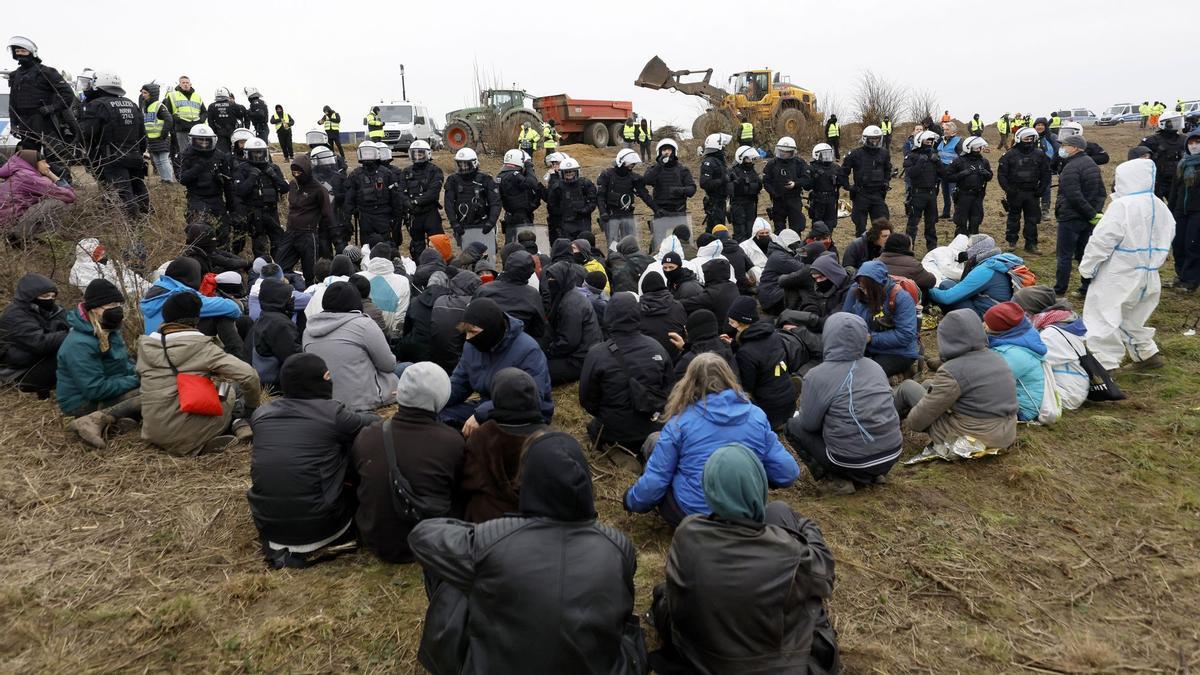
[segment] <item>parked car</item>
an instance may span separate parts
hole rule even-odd
[[[1200,99],[1194,100],[1184,101],[1182,113],[1185,118],[1194,114],[1200,113]]]
[[[1108,126],[1115,125],[1127,122],[1139,122],[1141,118],[1139,110],[1139,104],[1133,103],[1119,103],[1111,106],[1103,112],[1095,124],[1101,126]]]
[[[1094,112],[1086,108],[1061,108],[1055,113],[1060,117],[1063,122],[1071,121],[1076,122],[1084,126],[1093,125],[1097,123],[1098,117]]]
[[[423,140],[429,142],[432,147],[436,147],[437,137],[433,119],[430,115],[426,106],[409,102],[393,102],[379,105],[381,118],[384,122],[384,143],[401,152],[407,151],[413,140]]]

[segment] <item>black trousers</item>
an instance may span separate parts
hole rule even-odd
[[[360,209],[359,216],[360,239],[372,247],[382,242],[389,241],[393,238],[392,215],[390,209],[386,209],[372,214]],[[395,244],[400,242],[390,242]]]
[[[410,242],[409,247],[412,258],[416,260],[427,245],[428,237],[444,233],[440,213],[435,207],[427,211],[419,213],[412,213],[409,228]]]
[[[814,193],[810,197],[808,212],[810,218],[813,223],[822,222],[829,228],[831,232],[835,229],[838,217],[837,215],[838,205],[836,193],[832,193],[827,196]]]
[[[835,137],[827,137],[827,143],[832,146],[835,154],[835,159],[840,160],[840,135]]]
[[[803,233],[806,223],[803,211],[803,200],[799,196],[790,199],[772,200],[771,217],[776,234],[790,228],[798,233]]]
[[[283,156],[285,160],[290,160],[294,158],[294,151],[292,141],[292,132],[289,128],[288,130],[280,129],[277,133],[278,140]]]
[[[855,228],[855,236],[862,236],[866,229],[868,222],[881,217],[890,217],[890,212],[886,203],[886,190],[858,188],[852,200],[852,206],[851,219]],[[832,228],[834,223],[825,223]]]
[[[831,461],[827,453],[826,445],[821,432],[813,433],[803,429],[797,423],[788,423],[786,427],[786,436],[797,455],[809,469],[814,479],[819,481],[831,478],[838,478],[865,484],[871,483],[875,477],[887,474],[896,461],[865,468],[850,468],[838,466]]]
[[[336,148],[337,153],[344,159],[345,153],[340,140],[340,132],[334,131],[328,131],[327,133],[328,139],[331,149]]]
[[[726,205],[728,200],[727,195],[709,196],[706,195],[703,200],[705,216],[703,224],[705,232],[711,233],[713,228],[719,224],[728,224],[728,217]]]
[[[757,199],[740,201],[736,200],[731,200],[729,216],[733,229],[733,237],[735,241],[740,242],[750,238],[751,230],[757,215]]]
[[[965,234],[970,235],[977,234],[983,218],[983,209],[984,191],[971,192],[959,190],[955,193],[954,202],[955,209],[953,221],[956,227],[955,234]]]
[[[1038,243],[1038,227],[1041,217],[1040,196],[1035,189],[1024,190],[1018,189],[1007,194],[1008,210],[1006,228],[1006,242],[1011,246],[1016,246],[1019,236],[1023,232],[1026,250],[1036,247]],[[1022,215],[1024,219],[1024,225],[1022,229]]]
[[[278,220],[278,210],[276,204],[265,207],[251,207],[245,216],[243,230],[235,233],[235,238],[231,247],[232,252],[239,255],[244,247],[245,237],[250,237],[252,250],[254,257],[261,257],[269,253],[273,260],[278,258],[285,234]]]
[[[149,195],[145,183],[145,167],[133,168],[122,166],[115,162],[107,162],[100,169],[99,180],[105,187],[114,191],[117,195],[122,210],[128,218],[134,218],[149,211]]]
[[[1085,248],[1095,227],[1088,222],[1077,220],[1066,220],[1057,222],[1056,255],[1056,269],[1054,289],[1056,294],[1060,296],[1065,295],[1068,289],[1072,270],[1072,260],[1081,261]],[[1087,279],[1084,279],[1082,288],[1086,290]],[[1176,260],[1178,265],[1179,258],[1177,255]]]
[[[879,365],[884,370],[885,374],[889,377],[906,373],[917,359],[895,355],[877,354],[869,357]]]
[[[292,270],[298,262],[301,266],[302,272],[306,286],[313,283],[318,244],[316,231],[288,232],[278,260],[277,261],[284,270]]]
[[[924,218],[924,237],[927,251],[938,247],[936,225],[938,219],[937,204],[938,188],[915,188],[910,189],[910,206],[906,229],[906,233],[915,243],[917,235],[917,226],[921,219]]]

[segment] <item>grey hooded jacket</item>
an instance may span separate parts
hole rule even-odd
[[[397,362],[380,327],[371,319],[360,312],[335,313],[323,311],[308,319],[302,342],[302,351],[316,354],[324,360],[329,369],[333,385],[333,399],[339,401],[352,411],[369,411],[393,401],[398,382],[394,372]]]

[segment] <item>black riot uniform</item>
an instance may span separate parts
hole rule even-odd
[[[1030,252],[1038,247],[1038,225],[1041,219],[1040,196],[1051,179],[1049,160],[1039,143],[1018,142],[1000,158],[997,177],[1001,188],[1004,192],[1007,205],[1006,241],[1010,247],[1015,247],[1022,232],[1021,220],[1024,216],[1024,229],[1025,249]]]
[[[84,106],[80,126],[89,163],[103,186],[117,193],[124,213],[130,218],[149,211],[149,196],[145,185],[146,169],[142,154],[147,150],[147,140],[144,125],[144,117],[138,104],[126,98],[98,89],[92,89]]]
[[[597,191],[595,185],[589,179],[579,176],[572,179],[561,175],[564,171],[559,170],[561,179],[548,191],[547,203],[552,205],[562,216],[560,236],[573,240],[578,239],[582,233],[591,231],[592,220],[591,216],[597,205]]]
[[[441,169],[432,162],[428,160],[414,163],[400,171],[398,185],[406,198],[410,240],[409,249],[413,259],[417,260],[427,244],[427,237],[443,233],[442,222],[440,212],[439,195],[444,183],[444,175]]]
[[[331,257],[336,252],[341,252],[350,240],[350,228],[345,206],[348,178],[339,167],[340,159],[335,153],[328,163],[314,163],[312,167],[313,179],[324,187],[328,194],[333,214],[333,221],[326,230],[317,229],[317,257]]]
[[[832,161],[814,161],[809,164],[809,183],[811,187],[808,212],[812,222],[823,222],[832,229],[836,226],[838,215],[838,205],[840,189],[849,187],[848,178],[844,168]]]
[[[500,216],[501,204],[498,186],[495,180],[489,175],[476,169],[466,172],[457,172],[446,178],[444,202],[448,220],[459,246],[465,229],[480,229],[486,234],[494,229]]]
[[[245,117],[245,122],[254,130],[256,135],[265,142],[269,143],[269,129],[268,124],[270,116],[270,110],[267,104],[259,94],[250,98],[250,104],[246,110]]]
[[[69,144],[80,142],[74,136],[76,130],[71,111],[77,100],[70,86],[56,69],[43,65],[38,57],[32,56],[17,58],[19,66],[8,75],[9,100],[7,113],[15,136],[20,138],[22,148],[43,151],[56,175],[70,178],[65,166],[73,155]]]
[[[347,178],[345,209],[348,216],[358,216],[360,238],[371,247],[385,241],[391,241],[394,235],[394,225],[402,219],[404,199],[400,190],[396,187],[392,170],[375,159],[362,162]],[[403,242],[393,241],[394,246]]]
[[[506,164],[496,176],[504,215],[501,225],[507,242],[516,240],[516,228],[521,225],[532,224],[534,212],[540,204],[540,184],[534,172],[532,162],[527,162],[521,167]]]
[[[905,172],[910,181],[907,228],[906,233],[915,243],[918,223],[923,217],[925,222],[924,237],[927,251],[938,247],[936,226],[938,215],[937,197],[941,179],[946,170],[933,146],[923,145],[912,150],[904,162]],[[1036,193],[1034,197],[1036,207]]]
[[[1155,195],[1165,200],[1170,194],[1179,163],[1186,153],[1186,138],[1175,130],[1161,130],[1152,135],[1144,138],[1138,144],[1151,149],[1150,158],[1156,163]]]
[[[278,205],[280,198],[288,194],[288,183],[279,167],[268,159],[259,162],[253,158],[239,164],[235,178],[235,189],[239,203],[240,222],[251,239],[252,251],[255,257],[261,257],[268,253],[277,260],[284,237],[284,232],[279,222]],[[244,245],[244,236],[236,232],[231,251],[240,255]]]
[[[953,221],[956,227],[955,234],[973,235],[978,233],[983,217],[983,203],[987,184],[993,177],[993,172],[987,159],[980,152],[967,152],[957,157],[950,166],[947,180],[957,186],[953,196],[955,208]]]
[[[231,138],[233,131],[243,125],[243,121],[247,114],[245,107],[227,98],[220,98],[208,106],[208,123],[217,136],[217,145],[219,150],[227,153],[231,152]]]
[[[762,190],[763,182],[756,169],[753,162],[740,162],[733,165],[729,171],[730,195],[730,211],[729,215],[734,240],[740,242],[750,238],[752,225],[757,216],[759,195]]]
[[[235,167],[229,154],[216,149],[200,150],[190,144],[182,154],[179,181],[186,189],[186,218],[190,222],[200,219],[207,220],[217,228],[218,248],[229,249],[228,213],[236,210],[236,196],[234,190],[234,179]]]
[[[881,147],[864,146],[853,149],[847,156],[842,165],[848,177],[853,179],[850,191],[852,204],[851,219],[855,228],[855,236],[862,236],[866,229],[867,223],[881,217],[890,217],[890,212],[886,202],[886,195],[889,188],[892,170],[889,151]]]
[[[806,224],[803,212],[803,189],[809,187],[811,180],[807,163],[802,158],[795,156],[788,158],[773,158],[766,164],[763,175],[763,186],[773,201],[769,213],[777,234],[787,227],[794,230],[801,235]]]
[[[700,186],[705,192],[703,206],[705,214],[704,227],[706,232],[710,232],[717,224],[728,224],[727,206],[729,195],[729,174],[724,151],[717,149],[706,153],[700,165]]]

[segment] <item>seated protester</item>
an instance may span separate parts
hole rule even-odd
[[[603,332],[605,325],[604,316],[610,295],[604,291],[607,277],[599,272],[588,272],[585,277],[583,285],[578,289],[588,301]]]
[[[410,497],[423,518],[459,517],[462,503],[457,492],[463,466],[464,441],[461,434],[438,421],[438,415],[448,399],[450,389],[449,378],[439,366],[421,361],[406,368],[399,381],[395,395],[398,409],[388,421],[371,425],[359,434],[350,452],[354,471],[358,477],[355,522],[363,545],[384,561],[403,564],[413,560],[407,541],[415,522],[401,517],[394,507],[394,490],[389,462],[394,461],[399,474],[407,481],[411,490]],[[394,458],[389,459],[385,433],[391,436]]]
[[[16,385],[20,391],[36,393],[40,399],[46,399],[56,386],[57,354],[69,331],[67,313],[56,301],[58,293],[55,283],[43,275],[29,272],[18,280],[13,300],[0,314],[0,382]]]
[[[984,314],[984,323],[988,337],[989,348],[1003,356],[1011,371],[1015,381],[1018,406],[1018,422],[1037,421],[1044,393],[1045,379],[1042,364],[1048,350],[1034,327],[1017,303],[1009,301],[994,306]]]
[[[424,571],[430,605],[425,622],[420,661],[424,667],[435,673],[637,673],[645,662],[644,643],[634,610],[635,549],[622,533],[596,520],[590,469],[578,442],[566,433],[554,432],[537,437],[522,455],[519,505],[517,514],[479,524],[439,518],[420,521],[409,537],[409,546]],[[530,556],[533,551],[552,551],[554,555]]]
[[[489,420],[467,439],[463,457],[462,481],[460,487],[465,504],[464,519],[469,522],[480,523],[517,512],[519,505],[519,471],[521,454],[528,442],[542,433],[545,428],[538,406],[538,386],[527,373],[515,368],[505,368],[498,372],[491,386],[496,403]]]
[[[706,284],[700,294],[685,298],[680,302],[689,315],[700,309],[707,309],[713,313],[722,326],[727,321],[729,308],[740,295],[735,284],[730,279],[730,265],[723,259],[715,259],[705,262],[702,268]]]
[[[602,288],[603,291],[610,292],[611,288],[607,280],[607,272],[603,259],[597,259],[592,253],[593,246],[585,239],[581,238],[571,241],[571,246],[572,258],[574,263],[583,267],[585,271],[585,275],[589,273],[599,273],[605,275],[605,282]]]
[[[385,335],[385,339],[389,338],[384,317],[383,311],[371,301],[371,282],[359,272],[350,277],[349,281],[356,289],[359,293],[362,301],[362,312],[376,324]]]
[[[355,499],[346,482],[350,447],[361,430],[380,419],[372,413],[354,413],[332,398],[333,381],[324,361],[315,354],[298,353],[287,358],[279,372],[282,397],[273,399],[257,410],[250,423],[254,432],[250,471],[252,485],[246,495],[267,564],[276,570],[286,567],[303,568],[320,561],[320,549],[352,539]]]
[[[764,410],[772,429],[779,429],[796,411],[796,392],[788,368],[789,359],[782,337],[778,335],[771,321],[760,321],[754,298],[741,295],[730,309],[728,323],[736,333],[733,343],[737,375],[742,387],[754,403]]]
[[[490,388],[496,374],[503,368],[516,367],[531,375],[537,384],[539,392],[539,409],[546,424],[551,422],[554,411],[549,372],[545,355],[535,340],[523,331],[523,322],[501,310],[497,303],[489,298],[476,297],[468,306],[463,315],[460,329],[465,335],[465,344],[458,364],[451,375],[451,391],[449,401],[440,415],[441,421],[463,430],[463,435],[467,437],[489,418],[494,405]],[[480,398],[467,400],[473,394],[478,394]]]
[[[97,238],[85,238],[78,242],[75,249],[76,258],[69,275],[70,283],[83,291],[94,279],[105,279],[111,282],[124,294],[132,296],[142,296],[152,285],[133,270],[123,264],[109,259],[106,249]]]
[[[581,240],[587,243],[590,253],[590,257],[594,259],[600,263],[601,267],[605,267],[606,258],[604,250],[597,246],[596,241],[595,233],[590,230],[585,230],[579,234],[575,241]]]
[[[892,235],[892,225],[887,218],[881,217],[875,219],[863,235],[855,239],[847,246],[842,258],[841,262],[844,267],[858,269],[867,261],[874,260],[880,256],[888,238]]]
[[[260,269],[260,278],[254,281],[250,289],[247,304],[249,317],[254,321],[258,320],[262,310],[260,306],[260,294],[263,282],[268,279],[276,280],[290,286],[294,309],[291,314],[291,319],[299,325],[305,308],[311,299],[310,295],[298,289],[288,280],[283,271],[276,263],[266,263]],[[302,277],[298,277],[302,286],[303,282]]]
[[[852,494],[858,484],[881,483],[900,456],[903,440],[892,391],[884,371],[877,363],[864,355],[865,349],[873,341],[863,318],[849,313],[840,313],[830,317],[824,337],[822,362],[805,375],[798,414],[787,422],[786,433],[792,446],[811,472],[824,494]]]
[[[989,235],[972,235],[965,256],[966,260],[961,281],[946,280],[929,291],[930,299],[946,312],[964,308],[973,309],[979,318],[993,305],[1010,300],[1014,291],[1008,269],[1023,264],[1022,259],[1011,253],[1001,252]]]
[[[839,255],[838,249],[832,237],[832,232],[829,226],[823,221],[814,221],[808,235],[804,240],[805,246],[815,243],[821,244],[824,250],[830,252],[835,256]]]
[[[475,272],[478,276],[482,284],[488,284],[494,281],[497,276],[495,268],[491,261],[485,258],[474,265]],[[530,277],[530,286],[539,290],[539,280],[536,274]],[[468,270],[459,270],[460,273]]]
[[[750,263],[750,267],[746,274],[751,285],[757,284],[771,252],[773,243],[778,249],[786,251],[779,239],[774,233],[773,225],[765,218],[757,217],[752,226],[751,233],[751,238],[740,243],[740,247]]]
[[[922,263],[916,259],[913,250],[911,237],[904,233],[893,233],[885,241],[882,251],[877,260],[886,266],[888,274],[912,279],[923,294],[937,284],[937,278],[923,267]]]
[[[158,330],[163,320],[162,313],[164,305],[171,295],[182,292],[193,294],[201,301],[200,322],[197,327],[203,334],[218,337],[222,346],[230,353],[236,355],[242,354],[243,342],[237,328],[237,322],[243,315],[242,307],[235,301],[228,298],[200,295],[200,289],[203,277],[200,265],[194,258],[180,257],[169,263],[166,268],[140,302],[144,326],[144,334],[148,335]]]
[[[733,274],[732,266],[723,254],[723,243],[712,233],[705,232],[697,237],[697,254],[692,260],[686,262],[685,266],[692,270],[701,285],[707,284],[707,279],[704,270],[704,265],[714,261],[719,261],[727,267],[726,278],[731,279]]]
[[[886,266],[879,260],[867,261],[859,270],[855,282],[845,299],[844,310],[861,317],[868,327],[869,338],[865,349],[868,357],[880,365],[887,377],[906,374],[914,365],[919,354],[919,326],[916,303],[910,294],[889,276]]]
[[[1079,361],[1086,352],[1086,329],[1081,319],[1065,299],[1058,299],[1052,288],[1040,285],[1022,288],[1014,293],[1014,302],[1020,305],[1039,334],[1047,350],[1045,358],[1053,373],[1055,386],[1063,408],[1070,410],[1078,409],[1087,401],[1090,388],[1090,378]]]
[[[0,217],[0,231],[18,241],[36,236],[54,221],[66,204],[74,204],[76,197],[75,189],[69,185],[58,185],[59,179],[50,168],[48,162],[34,149],[21,149],[10,156],[0,169]]]
[[[658,410],[646,410],[648,404],[663,401],[674,381],[671,358],[659,342],[643,331],[642,309],[633,293],[619,292],[610,301],[606,314],[609,339],[593,346],[588,352],[582,367],[578,393],[580,406],[593,417],[586,426],[589,437],[600,444],[616,444],[631,450],[638,450],[649,435],[661,429],[661,425],[656,419]],[[631,379],[636,380],[654,401],[650,401],[631,395]]]
[[[846,268],[840,265],[832,254],[819,255],[812,263],[809,272],[813,282],[812,287],[801,290],[797,302],[797,313],[793,314],[791,320],[798,325],[815,332],[822,332],[826,319],[834,313],[842,311],[845,304],[845,299],[854,280]]]
[[[665,255],[670,252],[674,252],[683,260],[693,259],[695,251],[691,244],[691,229],[686,225],[679,225],[673,229],[672,234],[661,241],[655,256],[657,260],[662,261]]]
[[[254,367],[259,376],[261,385],[275,387],[279,384],[280,369],[285,361],[293,355],[301,352],[301,332],[292,319],[294,312],[294,290],[288,283],[269,277],[261,285],[259,295],[261,313],[246,337],[244,359]]]
[[[584,278],[584,268],[574,263],[561,262],[552,264],[545,272],[545,282],[550,295],[549,316],[549,333],[545,350],[552,386],[578,381],[585,357],[590,348],[603,340],[602,331],[589,302],[578,289]]]
[[[475,271],[475,265],[487,256],[487,245],[482,242],[472,242],[465,247],[454,261],[454,265],[462,270]]]
[[[86,444],[102,449],[106,446],[104,432],[108,426],[127,421],[134,423],[142,417],[138,386],[139,382],[121,331],[124,316],[123,305],[125,298],[114,284],[104,278],[96,278],[87,286],[82,303],[65,315],[71,329],[57,353],[57,383],[56,396],[60,409],[66,417],[75,417],[70,426]]]
[[[305,315],[310,319],[317,314],[324,311],[323,302],[323,297],[328,287],[335,283],[342,282],[349,282],[350,276],[356,273],[356,267],[349,257],[343,254],[336,254],[331,263],[329,274],[323,276],[318,272],[312,285],[308,286],[304,291],[312,297],[305,308]]]
[[[349,282],[336,282],[325,291],[323,299],[325,310],[309,318],[302,339],[302,351],[318,355],[329,365],[333,378],[333,399],[342,403],[353,411],[368,411],[393,402],[398,379],[396,374],[397,362],[380,327],[362,312],[361,293]]]
[[[740,293],[748,295],[753,287],[753,283],[748,275],[752,266],[746,254],[732,236],[728,227],[724,225],[716,225],[713,229],[713,235],[717,237],[722,246],[721,253],[729,263],[732,269],[732,276]]]
[[[640,332],[656,340],[665,350],[672,362],[678,357],[679,352],[668,336],[671,332],[680,334],[685,326],[687,313],[680,302],[674,298],[667,289],[665,278],[657,272],[652,272],[645,275],[641,283],[642,293],[638,301],[640,308]]]
[[[217,234],[207,222],[196,222],[185,226],[185,247],[181,256],[194,259],[200,264],[202,275],[217,274],[228,271],[250,271],[251,263],[230,252],[218,249]]]
[[[726,362],[715,354],[702,354],[693,360],[684,377],[673,388],[664,411],[667,421],[660,435],[648,437],[643,454],[652,447],[643,474],[624,496],[623,502],[626,510],[642,513],[657,508],[660,516],[674,528],[688,515],[707,515],[711,511],[703,496],[702,481],[703,465],[718,448],[734,443],[743,444],[758,457],[766,469],[769,486],[773,488],[789,486],[799,476],[800,470],[794,458],[779,441],[762,409],[751,403]]]
[[[697,281],[695,273],[683,265],[683,260],[677,251],[669,251],[663,255],[661,263],[662,272],[666,279],[668,289],[674,298],[681,301],[685,299],[699,295],[703,290],[701,284]]]
[[[561,237],[553,241],[551,247],[550,260],[551,264],[564,261],[569,261],[573,260],[571,240]]]
[[[370,298],[372,303],[382,311],[385,335],[391,338],[400,336],[411,295],[410,282],[406,277],[396,273],[394,265],[390,258],[391,248],[377,244],[362,276],[370,281]],[[383,257],[382,253],[388,253],[389,257]],[[381,257],[375,257],[374,253],[379,253]]]
[[[638,292],[638,282],[647,268],[656,261],[650,256],[641,252],[635,235],[626,235],[618,244],[615,252],[609,255],[607,259],[608,271],[612,293],[623,292]]]
[[[674,367],[674,380],[681,380],[692,360],[704,353],[715,353],[723,359],[736,371],[736,364],[731,346],[721,339],[718,320],[712,312],[706,309],[699,309],[688,315],[685,335],[671,333],[671,339],[681,354]]]
[[[427,287],[430,276],[436,272],[446,273],[447,266],[440,253],[435,249],[430,247],[423,250],[418,257],[417,268],[411,278],[414,293]]]
[[[937,329],[939,354],[943,361],[935,376],[923,386],[911,380],[903,381],[896,392],[897,409],[912,431],[928,433],[932,447],[947,451],[962,437],[971,437],[989,448],[1006,448],[1016,440],[1018,406],[1014,379],[1004,358],[989,349],[982,322],[972,310],[962,309],[945,314]]]
[[[414,362],[431,360],[433,355],[432,334],[432,314],[437,298],[451,293],[446,273],[439,270],[430,275],[419,295],[410,303],[405,320],[403,337],[396,343],[395,352],[400,362]],[[421,254],[433,250],[428,248]]]
[[[525,333],[541,343],[546,338],[546,315],[545,306],[541,293],[528,282],[534,274],[535,268],[533,257],[523,250],[512,253],[505,261],[503,272],[491,283],[482,285],[476,292],[476,298],[490,298],[505,313],[520,320],[524,326]]]
[[[463,314],[481,284],[479,277],[469,270],[461,270],[449,283],[450,293],[437,296],[434,303],[430,320],[430,360],[440,366],[448,374],[453,372],[461,356],[465,338],[460,326]]]
[[[161,306],[161,325],[153,332],[140,338],[138,344],[137,371],[140,381],[143,422],[141,438],[175,456],[184,456],[221,451],[237,440],[234,435],[226,435],[231,429],[243,439],[250,430],[248,420],[260,402],[261,390],[258,377],[254,369],[240,358],[226,353],[217,341],[197,330],[203,305],[200,295],[184,290],[171,295]],[[221,414],[214,416],[182,412],[177,377],[181,372],[222,381],[216,391],[220,399]]]
[[[718,448],[704,465],[702,483],[710,515],[687,518],[674,533],[666,563],[666,581],[654,589],[651,616],[663,647],[649,655],[649,665],[656,673],[833,673],[839,670],[835,635],[822,603],[833,595],[834,561],[815,522],[796,515],[784,501],[767,502],[768,479],[763,465],[752,451],[736,443]]]
[[[767,239],[770,243],[768,258],[758,278],[758,298],[766,313],[776,315],[788,308],[795,302],[795,293],[788,293],[796,290],[804,284],[787,283],[787,289],[784,285],[784,279],[798,279],[802,281],[804,276],[809,276],[805,264],[797,257],[792,249],[776,244],[774,240]],[[796,245],[800,244],[798,235],[794,230],[786,229],[779,235],[780,241],[785,236]],[[811,282],[806,285],[811,288]]]

